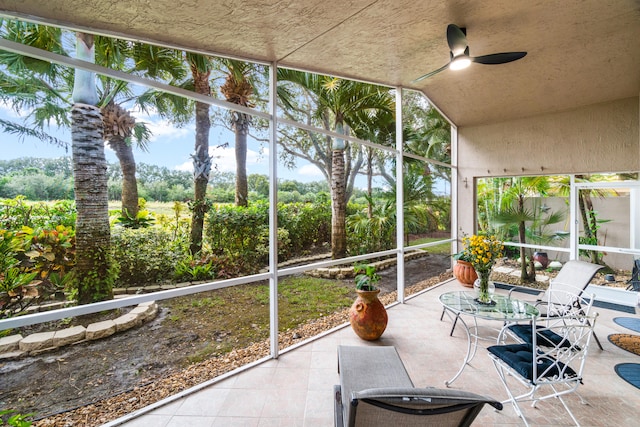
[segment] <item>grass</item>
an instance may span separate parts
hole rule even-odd
[[[438,254],[451,254],[451,242],[447,242],[441,244],[430,247],[423,249],[431,253]],[[421,244],[434,242],[442,240],[441,238],[433,238],[425,237],[414,240],[411,240],[410,245],[417,245]]]
[[[159,303],[170,312],[166,319],[184,331],[189,331],[199,337],[191,343],[193,350],[186,363],[195,363],[216,356],[224,354],[234,348],[243,348],[253,343],[267,339],[269,335],[269,286],[263,282],[258,284],[246,284],[173,299]],[[345,282],[302,276],[286,277],[279,282],[278,304],[280,330],[285,331],[307,322],[350,306],[355,296],[353,285]]]

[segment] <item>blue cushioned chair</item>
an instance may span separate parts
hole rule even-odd
[[[556,317],[561,317],[575,309],[581,310],[585,313],[588,313],[588,309],[593,303],[593,296],[583,294],[595,275],[603,266],[583,261],[576,260],[572,260],[565,263],[556,277],[551,280],[548,289],[543,292],[539,290],[539,294],[535,302],[531,302],[541,311],[541,316],[549,318]],[[526,291],[529,293],[536,290],[532,288],[516,286],[509,291],[509,297],[515,292]],[[603,348],[595,333],[594,338],[601,351]],[[525,340],[525,336],[530,335],[529,331],[525,329],[525,333],[520,338]]]
[[[511,402],[517,413],[528,426],[527,421],[518,403],[524,401],[531,401],[534,407],[537,401],[553,398],[558,398],[575,423],[579,423],[563,399],[563,395],[574,392],[582,382],[584,366],[597,315],[589,316],[573,313],[566,316],[557,318],[550,322],[545,321],[539,326],[534,318],[530,330],[530,337],[524,343],[491,346],[487,349],[509,397],[504,403]],[[507,381],[508,377],[516,379],[530,389],[526,393],[515,396],[511,389],[513,380]]]
[[[546,308],[546,315],[538,319],[538,324],[536,327],[538,330],[537,337],[538,345],[571,347],[571,343],[567,342],[563,337],[554,332],[553,324],[556,323],[562,325],[567,317],[588,315],[591,309],[594,299],[593,295],[583,293],[579,288],[573,291],[553,289],[546,292],[547,299],[544,303]],[[511,324],[505,326],[502,330],[497,343],[504,343],[506,338],[505,333],[522,343],[532,345],[532,324]],[[569,289],[566,285],[563,289]]]

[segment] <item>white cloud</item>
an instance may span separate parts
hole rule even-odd
[[[209,153],[213,158],[212,160],[214,168],[221,172],[235,172],[236,168],[235,151],[234,147],[209,147]],[[267,159],[264,155],[256,151],[248,149],[247,152],[247,164],[248,168],[257,165],[262,165],[266,163]],[[193,168],[192,159],[174,167],[176,170],[193,172]]]
[[[152,135],[149,141],[154,142],[161,138],[165,138],[169,143],[175,138],[181,138],[193,133],[193,125],[188,125],[184,127],[178,127],[176,126],[168,120],[161,117],[156,113],[154,109],[150,108],[148,113],[144,113],[137,109],[131,111],[137,122],[144,122],[152,133]]]
[[[307,164],[297,169],[297,174],[307,177],[320,178],[324,178],[324,176],[317,166],[311,164]]]
[[[174,167],[174,169],[178,171],[182,171],[193,172],[193,165],[191,160],[187,161]]]
[[[170,142],[176,139],[182,138],[188,136],[193,133],[192,127],[188,126],[180,128],[176,126],[166,119],[160,119],[149,121],[147,117],[147,120],[139,119],[140,122],[144,122],[152,133],[150,141],[154,142],[162,138]]]

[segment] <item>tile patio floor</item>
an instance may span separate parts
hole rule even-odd
[[[446,291],[463,289],[456,281],[452,280],[389,309],[389,325],[382,338],[376,343],[365,342],[356,337],[350,328],[346,327],[249,369],[196,392],[163,405],[130,420],[121,419],[109,424],[130,427],[187,427],[242,426],[262,427],[273,426],[328,427],[333,425],[333,385],[338,383],[336,350],[338,345],[392,345],[396,347],[415,385],[444,387],[444,381],[452,377],[461,365],[466,349],[466,335],[460,326],[450,338],[451,321],[446,317],[440,322],[441,307],[437,296]],[[611,333],[634,333],[612,322],[614,317],[639,317],[639,315],[593,307],[600,314],[595,330],[604,348],[603,352],[593,343],[585,371],[585,384],[578,389],[590,405],[582,405],[577,397],[570,395],[565,399],[583,426],[640,426],[640,391],[618,377],[613,368],[616,364],[625,362],[640,363],[640,357],[612,345],[606,338]],[[476,356],[451,387],[488,395],[498,400],[506,400],[506,393],[485,350],[488,341],[482,343]],[[556,399],[539,403],[537,409],[523,404],[523,410],[532,426],[556,426],[573,425],[571,420]],[[473,424],[479,426],[523,425],[511,405],[506,405],[500,413],[486,406]]]

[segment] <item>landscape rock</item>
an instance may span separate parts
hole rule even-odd
[[[77,326],[68,328],[57,331],[55,331],[52,346],[58,347],[71,344],[85,339],[86,329],[82,326]]]
[[[103,338],[114,334],[117,330],[117,326],[113,320],[108,320],[100,322],[93,323],[88,326],[86,330],[86,340],[94,340]]]
[[[137,326],[142,323],[142,318],[146,317],[145,313],[137,314],[128,313],[113,320],[115,324],[117,333],[131,328]]]
[[[21,334],[12,335],[0,338],[0,354],[8,352],[12,352],[19,349],[19,343],[23,338]]]
[[[23,351],[28,352],[39,350],[53,346],[53,339],[56,332],[41,332],[39,333],[31,334],[20,341],[19,345],[19,349]]]

